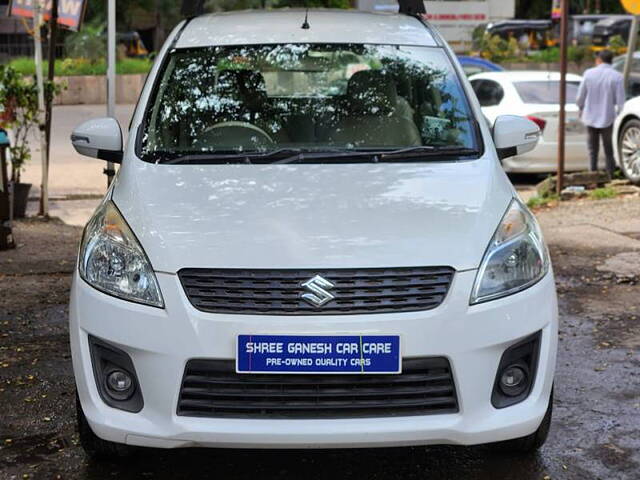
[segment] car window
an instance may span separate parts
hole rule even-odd
[[[484,79],[480,79],[471,81],[472,86],[481,106],[486,107],[499,105],[502,101],[504,97],[504,90],[500,84],[492,80]]]
[[[155,153],[180,154],[209,152],[252,151],[266,152],[284,148],[300,148],[312,150],[341,150],[391,148],[430,145],[478,149],[474,120],[466,97],[448,56],[441,48],[402,46],[344,44],[280,44],[199,48],[174,51],[167,60],[147,110],[142,146],[143,155]]]
[[[514,82],[515,87],[522,100],[526,104],[559,104],[560,88],[560,81],[528,81],[526,82]],[[573,105],[576,101],[580,82],[569,81],[566,87],[566,102]]]

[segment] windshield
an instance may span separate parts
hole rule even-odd
[[[527,82],[514,82],[515,87],[523,102],[527,104],[559,104],[560,86],[560,81],[531,81]],[[570,104],[575,104],[580,83],[575,82],[567,82],[566,89],[566,102]]]
[[[146,114],[141,147],[143,158],[161,159],[196,154],[271,152],[287,149],[318,152],[384,150],[426,146],[477,150],[476,128],[466,98],[448,57],[442,49],[426,47],[338,44],[277,44],[269,45],[214,47],[173,51],[167,61]]]

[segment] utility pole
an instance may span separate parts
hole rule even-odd
[[[108,29],[107,36],[107,116],[116,118],[115,110],[116,98],[116,0],[108,0],[107,29]],[[109,187],[115,174],[115,168],[114,163],[108,161],[107,168],[103,171],[107,176],[107,184]]]
[[[33,26],[34,24],[34,44],[35,56],[36,78],[38,93],[38,120],[41,151],[42,172],[41,195],[41,202],[39,214],[45,217],[49,216],[48,193],[48,169],[47,148],[45,132],[45,121],[44,117],[45,107],[44,89],[42,45],[40,28],[42,19],[42,0],[36,0],[34,7]]]
[[[637,46],[638,35],[639,25],[639,17],[636,15],[634,15],[630,29],[628,46],[623,74],[624,78],[625,91],[627,91],[629,83],[629,78],[633,63],[634,56]]]
[[[53,86],[55,71],[56,48],[57,38],[58,4],[59,0],[52,0],[49,27],[49,40],[48,63],[48,73],[47,77],[49,86]],[[47,175],[46,182],[48,185],[48,173],[50,165],[51,137],[52,111],[52,104],[53,96],[49,95],[46,99],[45,114],[45,127],[46,149],[46,165]],[[44,212],[43,196],[41,198],[40,211]]]
[[[560,84],[560,107],[559,116],[558,149],[557,182],[556,181],[557,194],[560,195],[564,187],[565,146],[566,105],[566,85],[567,65],[568,31],[569,0],[562,0],[561,5],[561,21],[560,60],[561,66],[560,71],[561,75]]]

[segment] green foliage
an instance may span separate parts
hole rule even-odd
[[[26,82],[24,77],[7,65],[0,65],[0,107],[4,122],[3,127],[13,129],[13,143],[9,150],[12,172],[12,180],[20,182],[20,173],[26,163],[31,157],[28,138],[30,131],[38,124],[38,110],[37,87],[35,82]]]
[[[551,15],[551,0],[516,0],[516,14],[515,18],[544,19],[549,19]],[[596,13],[595,8],[596,2],[593,0],[571,0],[570,4],[572,13]],[[614,14],[625,13],[621,5],[620,0],[600,0],[602,14]],[[584,12],[587,6],[591,7],[589,12]]]
[[[62,60],[57,60],[54,69],[56,76],[95,75],[105,75],[107,67],[105,59],[103,59],[93,62],[87,59],[79,58],[69,58]],[[116,67],[117,74],[144,74],[150,71],[152,64],[152,60],[148,59],[130,58],[125,58],[117,62]],[[35,75],[35,64],[32,58],[18,58],[10,61],[9,66],[21,75],[30,76]],[[43,71],[46,72],[48,68],[48,62],[44,62]]]
[[[584,62],[593,62],[595,58],[593,50],[588,46],[583,45],[579,46],[568,46],[568,57],[569,61],[574,62],[581,64]]]
[[[616,36],[611,37],[609,41],[609,47],[612,51],[617,52],[625,51],[624,50],[627,46],[627,42],[619,35],[614,35]]]
[[[545,197],[537,196],[532,197],[528,200],[527,205],[528,207],[533,209],[537,208],[541,208],[549,205],[551,203],[556,202],[560,199],[556,194],[552,194]]]
[[[508,41],[497,35],[491,36],[487,31],[480,37],[478,36],[479,47],[482,57],[497,63],[516,58],[520,54],[518,44],[515,38],[512,38]]]
[[[560,61],[560,49],[557,47],[552,47],[532,53],[524,60],[539,63],[556,63]],[[594,58],[594,55],[591,49],[587,46],[569,46],[567,50],[567,56],[569,61],[581,64],[584,62],[592,62]]]
[[[524,60],[539,63],[550,63],[559,62],[560,58],[560,53],[559,48],[554,47],[534,52]]]
[[[153,60],[148,58],[125,58],[117,62],[116,67],[116,72],[119,74],[144,74],[148,73],[151,69],[153,64]]]
[[[617,192],[614,188],[610,187],[606,187],[602,188],[598,188],[593,190],[589,192],[589,198],[596,200],[608,199],[613,198],[617,196]]]
[[[93,22],[85,23],[80,31],[70,34],[65,40],[65,44],[67,55],[72,58],[79,58],[86,59],[93,63],[100,61],[103,58],[106,51],[106,37],[103,33],[104,29],[104,22],[100,19],[95,19]]]

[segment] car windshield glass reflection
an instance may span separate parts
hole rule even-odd
[[[420,146],[457,147],[466,151],[478,149],[473,120],[464,94],[448,58],[442,50],[436,48],[377,45],[352,45],[284,44],[274,45],[215,47],[174,51],[168,60],[145,120],[141,154],[146,158],[161,161],[188,155],[259,153],[289,150],[317,152],[352,151],[381,151]]]

